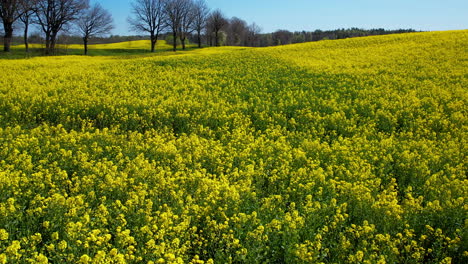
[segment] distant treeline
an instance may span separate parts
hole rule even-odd
[[[384,35],[391,34],[417,32],[413,29],[409,29],[387,30],[382,28],[376,29],[365,29],[357,28],[329,30],[301,31],[292,32],[287,30],[278,30],[272,33],[261,33],[251,29],[251,26],[245,28],[245,32],[242,32],[239,25],[238,18],[232,18],[230,21],[230,25],[226,26],[221,37],[221,41],[222,45],[235,46],[241,46],[262,47],[283,45],[308,42],[324,40],[329,40],[378,35]],[[209,39],[206,44],[210,44]]]
[[[325,40],[343,39],[348,38],[369,36],[378,35],[384,35],[391,34],[404,33],[417,32],[413,29],[409,29],[387,30],[382,28],[376,29],[368,29],[354,28],[346,29],[341,29],[331,30],[299,31],[293,32],[286,30],[279,30],[272,33],[260,34],[259,39],[258,46],[273,46],[316,41]]]
[[[235,34],[228,29],[222,32],[223,36],[221,38],[222,45],[237,46],[245,46],[262,47],[300,43],[324,40],[330,40],[379,35],[418,32],[413,29],[386,30],[382,28],[376,29],[369,29],[351,28],[349,29],[323,30],[307,31],[297,31],[293,32],[286,30],[278,30],[272,33],[260,33],[253,37],[243,39],[242,34]],[[90,40],[89,44],[102,44],[141,40],[149,40],[149,36],[139,36],[137,35],[129,36],[112,35],[108,37],[97,37]],[[82,44],[83,41],[81,36],[62,35],[58,37],[58,44]],[[29,39],[31,43],[43,43],[45,39],[39,34],[32,34]],[[15,44],[22,44],[23,38],[18,36],[13,38],[12,42]],[[170,34],[161,34],[159,37],[160,40],[166,40],[170,38]],[[210,40],[205,34],[202,37],[206,45],[210,45]],[[194,43],[197,41],[195,34],[189,37],[190,42]]]

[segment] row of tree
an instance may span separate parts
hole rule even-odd
[[[113,28],[113,20],[111,14],[97,3],[91,7],[88,0],[0,0],[0,15],[4,28],[4,51],[10,51],[11,42],[13,35],[14,23],[20,21],[23,25],[25,46],[28,51],[28,31],[31,24],[36,24],[44,32],[46,54],[51,53],[55,48],[59,32],[68,27],[72,26],[76,28],[83,40],[86,54],[89,38],[95,37],[110,33]],[[229,22],[220,10],[210,11],[204,0],[132,0],[132,16],[127,19],[133,31],[148,33],[151,41],[151,51],[154,52],[160,34],[170,32],[174,40],[179,40],[184,50],[186,47],[187,39],[195,33],[199,47],[202,47],[202,33],[209,37],[211,44],[217,46],[221,45],[222,31]],[[177,41],[173,41],[173,50],[177,50]]]
[[[132,4],[132,15],[128,20],[133,30],[140,32],[144,32],[149,33],[151,42],[151,51],[154,52],[159,35],[163,32],[168,30],[172,32],[173,38],[173,48],[176,52],[178,37],[184,50],[186,47],[186,41],[189,35],[195,31],[197,32],[200,48],[201,46],[201,37],[202,31],[205,27],[209,14],[209,10],[206,4],[203,0],[134,0]]]
[[[210,46],[228,45],[233,46],[251,46],[255,47],[280,45],[313,41],[325,39],[336,39],[363,36],[410,32],[415,30],[391,30],[377,29],[367,30],[355,28],[324,31],[317,30],[313,32],[291,32],[287,30],[279,30],[273,33],[261,34],[261,29],[254,23],[249,25],[246,21],[236,17],[228,18],[219,10],[210,11],[205,0],[133,0],[131,4],[131,16],[127,19],[133,31],[148,34],[151,44],[151,52],[155,51],[158,38],[170,34],[174,52],[179,42],[184,50],[188,40],[195,41],[201,48],[203,40]],[[55,48],[59,32],[71,27],[75,28],[84,44],[86,55],[89,39],[95,37],[101,37],[110,33],[114,29],[112,15],[98,4],[90,5],[88,0],[0,0],[0,15],[4,28],[4,51],[10,51],[15,21],[21,23],[24,30],[24,43],[28,52],[28,32],[31,24],[36,24],[45,35],[45,52],[49,55]]]
[[[89,4],[89,0],[0,0],[0,15],[4,28],[4,51],[9,52],[10,50],[14,27],[13,26],[15,22],[19,21],[23,24],[24,32],[24,40],[27,52],[29,50],[28,39],[28,31],[31,24],[36,24],[43,32],[45,36],[46,54],[48,54],[54,50],[56,45],[58,33],[73,23],[81,35],[85,45],[85,52],[87,52],[87,44],[90,37],[109,33],[113,28],[112,15],[98,4],[91,6]]]
[[[204,0],[135,0],[132,5],[132,16],[128,20],[134,31],[145,32],[149,33],[151,41],[151,51],[154,51],[159,35],[165,32],[171,32],[173,41],[172,41],[174,52],[177,47],[177,39],[181,41],[182,49],[186,49],[186,41],[190,38],[194,38],[200,48],[204,38],[209,46],[219,46],[223,44],[253,46],[261,29],[255,24],[248,25],[244,20],[237,18],[228,19],[219,9],[210,11]]]

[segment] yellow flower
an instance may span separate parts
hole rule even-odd
[[[4,229],[0,229],[0,241],[3,240],[8,240],[9,236],[8,232]]]
[[[12,241],[11,245],[7,247],[8,248],[4,251],[8,254],[12,256],[18,256],[19,254],[19,252],[17,252],[21,249],[21,245],[19,241],[15,240],[13,241]]]
[[[48,258],[42,254],[39,254],[35,259],[37,264],[45,264],[49,263]]]
[[[79,262],[81,264],[85,264],[90,263],[92,259],[86,254],[85,254],[81,256]]]
[[[46,229],[48,229],[50,226],[50,222],[48,221],[44,221],[43,223],[43,227]]]
[[[452,258],[451,257],[447,257],[443,259],[440,263],[441,264],[451,264],[452,262]]]
[[[364,253],[362,251],[358,251],[356,254],[356,258],[358,261],[362,261],[363,257],[364,257]]]
[[[0,264],[6,264],[8,259],[7,260],[7,256],[3,253],[1,254],[0,255]]]
[[[58,245],[58,249],[63,251],[64,250],[68,247],[68,245],[66,241],[63,240],[59,242]]]

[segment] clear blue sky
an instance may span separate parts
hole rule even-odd
[[[272,32],[278,29],[286,29],[292,31],[304,30],[308,31],[355,27],[366,28],[383,28],[387,29],[410,28],[418,30],[445,30],[468,29],[468,0],[288,0],[205,0],[211,9],[219,9],[228,17],[236,16],[245,20],[249,23],[255,22],[262,28],[262,32]],[[91,0],[91,2],[98,2],[112,13],[116,27],[112,34],[126,35],[135,34],[128,31],[127,18],[130,14],[130,8],[132,0]]]

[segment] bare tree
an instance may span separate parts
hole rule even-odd
[[[247,44],[247,46],[256,47],[260,46],[260,37],[261,29],[257,24],[253,23],[248,27]]]
[[[210,15],[207,22],[207,30],[210,35],[214,35],[215,42],[215,46],[219,46],[221,45],[220,40],[220,34],[221,30],[225,28],[228,24],[228,20],[227,20],[222,12],[218,9],[214,11],[210,14]]]
[[[192,0],[185,0],[182,7],[181,18],[178,33],[179,33],[179,37],[182,45],[182,49],[185,50],[186,48],[186,40],[189,34],[191,34],[194,30],[193,26],[195,21],[195,6]]]
[[[237,46],[245,45],[246,37],[248,31],[248,27],[246,21],[236,17],[234,17],[230,19],[227,33],[228,37],[227,41],[228,45]]]
[[[154,52],[157,42],[160,33],[163,28],[164,15],[163,8],[164,4],[164,0],[135,0],[132,4],[132,9],[133,17],[128,18],[128,22],[129,22],[133,30],[140,32],[146,32],[150,34],[151,46],[151,52]]]
[[[92,8],[87,9],[78,21],[77,26],[83,40],[84,44],[84,54],[87,55],[88,53],[88,44],[89,38],[109,34],[114,27],[112,17],[110,13],[99,4],[97,3],[91,7]]]
[[[58,33],[68,24],[78,18],[81,12],[89,6],[89,0],[38,0],[35,11],[38,23],[45,34],[46,48],[46,54],[48,54],[55,49],[56,42]]]
[[[26,52],[29,52],[29,40],[28,42],[29,27],[34,21],[33,17],[35,10],[37,0],[23,0],[22,3],[22,13],[19,18],[23,25],[23,35],[25,48]]]
[[[202,44],[201,37],[201,33],[203,30],[205,28],[209,12],[209,9],[205,1],[206,0],[198,0],[194,2],[194,29],[197,33],[197,38],[198,46],[200,49]]]
[[[21,16],[22,12],[22,1],[28,1],[26,0],[0,0],[0,18],[2,19],[4,30],[4,51],[8,53],[11,49],[11,40],[13,36],[13,25],[16,20]]]
[[[187,3],[190,0],[165,0],[164,11],[166,18],[165,25],[172,31],[173,39],[173,50],[176,51],[177,49],[177,39],[178,35],[181,30],[183,17],[187,7]]]

